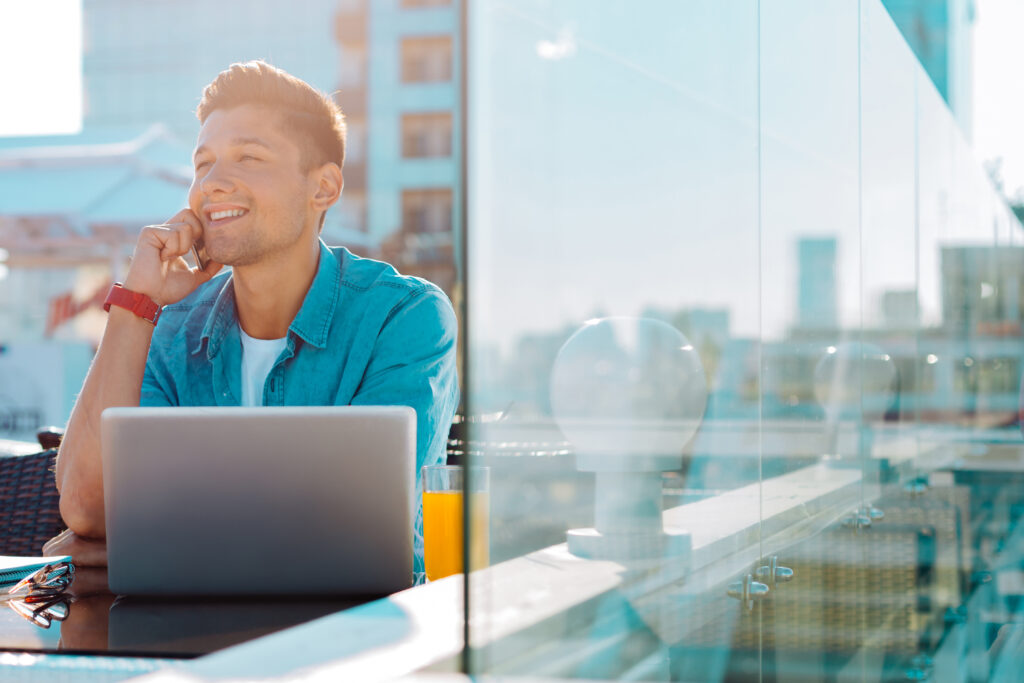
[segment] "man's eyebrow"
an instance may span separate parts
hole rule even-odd
[[[270,144],[259,138],[255,137],[238,137],[231,140],[229,144],[231,146],[258,145],[270,151],[273,149]],[[207,151],[207,147],[204,144],[195,150],[193,154],[193,160],[203,153]]]

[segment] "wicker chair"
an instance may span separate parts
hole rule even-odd
[[[54,483],[54,470],[57,448],[48,448],[42,451],[25,455],[0,455],[0,555],[41,555],[43,544],[65,528],[59,512],[59,494]]]

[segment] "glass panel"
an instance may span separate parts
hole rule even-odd
[[[490,468],[490,572],[470,576],[474,671],[604,678],[722,677],[733,638],[757,639],[727,587],[759,557],[759,237],[757,95],[757,7],[755,2],[603,2],[599,13],[588,0],[566,2],[477,2],[470,9],[469,154],[469,386],[471,461]],[[693,579],[677,583],[689,568]]]
[[[859,185],[859,56],[858,3],[761,2],[761,42],[763,231],[762,240],[763,420],[764,566],[778,565],[793,572],[792,582],[770,574],[762,580],[771,590],[751,618],[762,624],[761,640],[750,642],[744,655],[776,680],[822,680],[834,674],[834,653],[848,645],[836,638],[837,630],[852,627],[842,609],[831,611],[826,578],[838,562],[836,545],[824,527],[861,507],[871,434],[863,401],[869,376],[865,366],[877,354],[863,336],[864,251],[862,242]],[[801,513],[796,519],[776,512],[780,499],[790,499]],[[799,485],[809,479],[816,483],[808,489]],[[858,598],[845,592],[841,599]]]
[[[1018,406],[1021,304],[1019,226],[977,165],[950,111],[880,2],[829,3],[795,0],[742,6],[700,2],[657,6],[659,22],[631,31],[640,13],[615,4],[587,14],[574,3],[474,4],[470,16],[469,149],[470,271],[469,386],[471,461],[491,468],[490,571],[469,577],[474,671],[665,680],[925,678],[944,665],[959,680],[983,680],[1000,666],[987,630],[1012,612],[1004,595],[1020,573],[991,572],[992,562],[1020,560],[1010,533],[1019,501],[982,474],[994,467],[1008,477],[1021,439],[1006,428]],[[676,394],[677,413],[641,414],[685,363],[657,353],[671,328],[683,333],[702,363],[709,401],[678,468],[652,481],[665,445],[645,430],[662,419],[686,423],[684,391]],[[688,575],[668,590],[661,588],[675,561],[636,562],[659,490],[666,523],[693,521]],[[538,96],[527,105],[518,94],[529,86]]]

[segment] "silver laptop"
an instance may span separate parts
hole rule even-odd
[[[101,433],[110,590],[114,593],[132,595],[383,595],[411,586],[415,466],[415,411],[408,407],[344,407],[178,408],[113,408],[103,411]]]

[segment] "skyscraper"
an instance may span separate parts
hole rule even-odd
[[[820,237],[816,238],[803,238],[798,241],[798,294],[797,311],[798,327],[805,329],[834,329],[838,326],[837,305],[837,241],[835,237]]]
[[[973,59],[972,28],[975,18],[975,0],[882,0],[884,5],[939,92],[946,101],[968,140],[972,139],[972,79]]]

